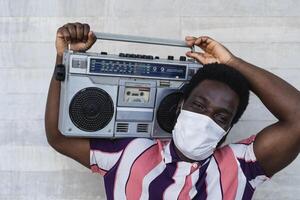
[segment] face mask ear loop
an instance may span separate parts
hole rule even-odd
[[[180,110],[179,112],[180,114],[183,108],[184,101],[183,99],[180,106]]]
[[[225,135],[226,135],[231,131],[232,127],[231,125],[229,128],[225,133]]]
[[[177,119],[181,112],[182,111],[183,105],[184,100],[182,100],[179,111],[177,109],[176,114],[176,121],[174,122],[174,126],[175,126]]]
[[[180,107],[180,112],[183,108],[184,100],[183,100]]]

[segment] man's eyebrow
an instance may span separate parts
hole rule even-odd
[[[221,107],[217,107],[217,110],[220,112],[227,113],[225,114],[233,115],[233,112],[225,108]],[[196,99],[204,100],[202,101],[207,102],[209,101],[207,98],[200,95],[198,95],[197,94]]]
[[[233,115],[233,112],[229,111],[228,109],[222,108],[218,108],[219,111],[230,115]]]
[[[208,101],[208,99],[200,95],[198,95],[197,94],[196,99],[200,99],[206,102]]]

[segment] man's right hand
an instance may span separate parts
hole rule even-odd
[[[74,51],[79,51],[84,52],[91,48],[94,43],[95,43],[96,39],[96,38],[95,34],[91,31],[90,30],[90,26],[87,24],[83,24],[76,22],[78,23],[70,23],[66,24],[58,29],[57,31],[56,38],[56,45],[57,55],[62,56],[65,49],[67,49],[69,44],[70,44],[70,49]]]
[[[203,65],[213,63],[229,64],[233,59],[235,57],[228,49],[218,42],[211,38],[207,36],[202,36],[197,38],[191,36],[187,36],[186,39],[186,44],[191,47],[195,45],[201,48],[204,52],[187,52],[186,54],[187,56],[195,59]]]

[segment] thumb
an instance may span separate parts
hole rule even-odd
[[[86,43],[85,44],[85,49],[87,50],[92,47],[94,43],[95,43],[97,39],[95,34],[91,31],[88,33],[88,38]]]
[[[186,53],[186,56],[193,58],[199,62],[199,63],[204,64],[205,64],[205,60],[204,53],[194,52],[189,51],[189,52]]]

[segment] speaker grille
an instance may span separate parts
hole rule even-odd
[[[182,95],[183,94],[179,92],[175,92],[168,95],[162,100],[159,106],[157,113],[157,120],[160,127],[165,131],[169,133],[172,133],[172,131],[176,122],[176,118],[177,118],[176,114],[176,110],[180,99],[181,99]]]
[[[127,123],[117,123],[116,132],[128,132],[128,130],[129,124]]]
[[[148,126],[149,128],[148,124],[138,124],[137,127],[137,132],[140,133],[147,133],[148,131]]]
[[[94,87],[90,87],[82,90],[77,93],[73,98],[70,104],[69,111],[70,117],[75,126],[84,131],[92,132],[100,130],[106,126],[110,122],[112,118],[114,113],[114,109],[113,102],[111,98],[108,93],[103,90],[99,88]]]

